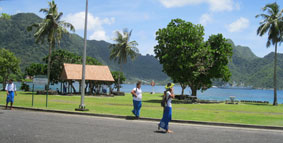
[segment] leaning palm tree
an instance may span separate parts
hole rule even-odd
[[[274,3],[268,4],[262,9],[264,12],[267,11],[267,14],[262,14],[256,15],[256,18],[261,17],[263,18],[263,21],[260,22],[260,25],[258,29],[257,30],[257,34],[260,36],[262,36],[267,33],[268,35],[268,40],[266,44],[267,48],[268,47],[272,44],[273,45],[275,45],[274,66],[274,100],[273,105],[277,105],[277,81],[276,77],[277,71],[277,45],[282,42],[282,33],[283,19],[282,17],[283,9],[281,10],[280,11],[279,6],[276,2]]]
[[[64,21],[60,21],[61,17],[62,17],[63,13],[58,11],[57,5],[55,4],[54,0],[50,1],[52,2],[48,2],[50,8],[46,8],[40,9],[40,12],[42,12],[46,15],[42,22],[40,23],[36,23],[32,25],[27,28],[28,31],[32,31],[33,27],[36,28],[34,35],[36,42],[42,44],[47,40],[47,41],[49,45],[48,66],[48,72],[47,70],[48,76],[48,82],[47,89],[49,89],[50,79],[50,66],[52,50],[53,49],[55,48],[56,42],[59,46],[63,33],[67,34],[69,33],[67,29],[65,28],[67,28],[74,32],[75,30],[73,25]]]
[[[122,33],[118,31],[116,31],[116,37],[114,38],[115,44],[111,44],[110,47],[111,51],[110,55],[110,59],[115,61],[118,62],[118,63],[120,67],[120,71],[122,72],[122,64],[128,63],[127,62],[128,57],[129,57],[133,60],[135,59],[136,55],[139,51],[137,48],[138,43],[135,41],[130,41],[130,39],[132,31],[128,31],[128,29],[124,29]],[[120,73],[118,76],[118,86],[117,90],[119,93],[120,89]]]

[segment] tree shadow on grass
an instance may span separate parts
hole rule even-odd
[[[24,92],[20,94],[28,95],[32,95],[32,92]],[[36,95],[36,92],[34,92],[34,95]]]
[[[192,104],[192,102],[188,102],[183,100],[172,100],[172,103],[175,104]],[[161,99],[159,100],[146,100],[142,102],[155,103],[161,103],[162,100]]]
[[[142,102],[155,103],[161,103],[161,100],[146,100]]]
[[[272,106],[272,104],[268,104],[260,103],[242,103],[240,104],[249,105],[262,106]]]

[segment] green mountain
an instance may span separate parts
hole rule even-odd
[[[22,70],[27,66],[32,63],[37,62],[42,62],[42,58],[46,56],[48,52],[48,44],[42,45],[36,44],[31,32],[27,32],[26,28],[32,24],[32,23],[39,22],[43,19],[32,13],[18,13],[20,14],[13,15],[10,20],[0,19],[0,47],[8,49],[16,54],[21,60],[21,66]],[[151,81],[152,80],[162,81],[168,78],[167,75],[162,72],[162,67],[156,59],[151,55],[145,55],[138,54],[137,58],[133,61],[129,60],[127,64],[123,65],[123,70],[128,80],[135,80],[139,79]],[[111,44],[104,41],[89,40],[87,46],[87,56],[94,57],[104,64],[110,66],[111,70],[119,70],[119,66],[115,63],[109,60],[109,45]],[[82,55],[82,49],[84,44],[82,38],[76,34],[71,34],[69,35],[64,35],[59,46],[56,47],[56,49],[62,49]]]
[[[233,42],[231,40],[229,41],[232,45],[233,49],[233,54],[231,62],[229,63],[229,67],[232,74],[232,76],[230,82],[243,83],[248,86],[252,86],[256,88],[272,88],[273,86],[273,79],[274,57],[274,53],[271,53],[262,58],[257,57],[250,49],[251,48],[240,46],[235,46]],[[283,54],[278,54],[278,60],[277,77],[278,87],[282,89],[283,87]]]
[[[33,23],[41,21],[43,19],[32,13],[18,13],[20,14],[13,15],[10,20],[0,19],[0,48],[5,48],[15,53],[21,60],[21,68],[23,69],[30,64],[36,62],[43,62],[42,58],[46,56],[48,52],[48,44],[40,45],[36,44],[33,37],[33,33],[26,31],[26,28]],[[231,82],[244,83],[244,84],[259,88],[272,88],[273,84],[273,65],[274,53],[271,53],[262,58],[257,57],[248,47],[238,46],[235,45],[232,40],[229,40],[233,47],[233,55],[229,67],[232,73]],[[129,81],[143,80],[148,81],[155,80],[160,82],[164,82],[169,80],[168,76],[162,72],[162,65],[151,55],[144,55],[138,54],[137,58],[133,61],[129,60],[127,64],[123,65],[123,71]],[[87,47],[87,55],[96,58],[102,63],[109,66],[113,70],[119,70],[118,65],[112,61],[109,60],[109,45],[111,44],[104,41],[89,40]],[[56,49],[64,49],[81,55],[83,46],[83,39],[76,34],[71,34],[69,35],[64,35],[60,44]],[[278,54],[278,87],[283,88],[283,54]]]

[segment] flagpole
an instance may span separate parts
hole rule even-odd
[[[88,0],[86,0],[85,18],[85,22],[84,35],[84,42],[83,57],[82,61],[83,65],[82,66],[82,81],[80,89],[81,87],[81,102],[79,106],[80,107],[75,109],[75,110],[80,111],[87,111],[89,110],[85,108],[84,100],[85,92],[85,76],[86,54],[87,38],[87,24],[88,8]]]

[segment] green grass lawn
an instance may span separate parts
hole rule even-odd
[[[283,105],[276,106],[260,104],[257,105],[253,104],[245,104],[233,105],[221,103],[222,104],[173,104],[173,119],[216,122],[249,124],[264,125],[283,126]],[[86,107],[91,111],[87,111],[93,113],[110,114],[119,115],[132,116],[131,109],[132,111],[132,98],[130,94],[126,94],[126,96],[106,97],[85,96],[85,101]],[[143,101],[142,105],[141,116],[143,117],[162,118],[162,107],[160,106],[161,94],[150,95],[149,93],[143,93]],[[80,102],[80,96],[59,96],[49,95],[48,109],[54,109],[59,110],[72,111],[79,106]],[[31,107],[31,102],[32,97],[30,92],[18,92],[18,96],[15,96],[15,106]],[[45,103],[46,95],[34,95],[34,108],[41,108],[45,109]],[[5,104],[6,95],[5,92],[0,92],[0,104],[3,105]]]

